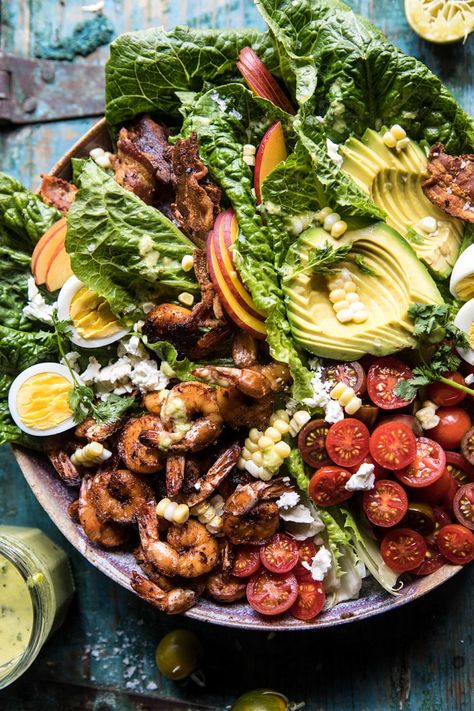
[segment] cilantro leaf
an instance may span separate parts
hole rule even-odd
[[[357,266],[361,273],[365,274],[369,276],[380,276],[373,268],[369,266],[365,259],[363,255],[357,254],[353,254],[350,258]]]
[[[451,339],[456,346],[463,347],[468,346],[466,334],[453,323],[455,306],[450,304],[441,304],[435,305],[416,303],[409,306],[409,314],[414,323],[413,328],[413,335],[417,337],[421,346],[435,344],[445,339]]]
[[[89,387],[76,382],[69,395],[68,402],[72,412],[73,419],[76,424],[79,424],[85,420],[93,408],[94,404],[94,391]]]
[[[300,260],[300,267],[292,271],[290,275],[285,277],[285,281],[291,279],[300,274],[309,270],[315,273],[329,276],[336,273],[334,266],[344,260],[353,247],[350,244],[335,248],[327,241],[323,246],[308,251],[308,260],[303,264]]]
[[[136,402],[133,396],[124,397],[116,394],[112,394],[104,401],[102,401],[92,407],[92,415],[96,422],[103,424],[108,424],[117,421],[128,410],[135,405]]]

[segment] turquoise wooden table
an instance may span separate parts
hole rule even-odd
[[[37,525],[69,552],[78,590],[63,628],[50,640],[29,672],[21,680],[0,695],[0,708],[10,711],[48,710],[69,711],[224,709],[243,691],[262,686],[277,688],[312,711],[468,711],[474,708],[472,685],[474,673],[472,634],[474,568],[461,572],[453,580],[420,601],[381,617],[325,632],[282,634],[271,637],[256,633],[230,631],[161,615],[105,578],[72,549],[39,507],[8,449],[0,450],[0,523]],[[106,0],[104,12],[116,33],[161,24],[167,27],[187,21],[194,26],[262,26],[250,0],[110,0]],[[355,0],[349,4],[372,19],[394,42],[426,63],[443,78],[466,109],[474,113],[474,39],[449,47],[433,47],[420,40],[409,28],[404,17],[402,0]],[[28,56],[71,35],[76,24],[91,16],[80,10],[85,0],[2,0],[1,6],[1,49]],[[0,133],[1,169],[14,175],[30,186],[37,186],[40,171],[47,171],[61,154],[90,126],[94,119],[74,119],[5,130]],[[178,627],[192,628],[200,637],[205,649],[206,687],[171,683],[159,675],[154,663],[154,648],[165,632]],[[101,65],[108,54],[105,46],[81,60]],[[82,87],[86,101],[88,87]]]

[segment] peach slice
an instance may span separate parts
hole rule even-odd
[[[240,52],[237,67],[250,88],[256,95],[271,101],[274,105],[291,114],[294,115],[295,111],[288,98],[278,83],[254,51],[249,47],[245,47]]]
[[[73,274],[71,267],[70,257],[63,245],[52,260],[47,273],[45,281],[47,289],[51,292],[55,291],[61,288],[65,283]]]
[[[31,270],[37,284],[41,284],[45,283],[47,274],[53,260],[62,248],[64,248],[67,225],[65,218],[61,218],[48,229],[40,239],[35,247],[32,256]]]
[[[287,158],[287,153],[284,135],[281,122],[275,122],[266,132],[261,141],[256,155],[254,175],[254,186],[258,205],[262,202],[261,188],[264,180],[274,169],[278,164]]]

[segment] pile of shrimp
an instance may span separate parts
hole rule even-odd
[[[48,454],[55,469],[66,484],[79,488],[78,498],[70,505],[70,514],[93,544],[103,548],[133,550],[138,569],[132,573],[131,586],[143,598],[168,614],[181,613],[192,607],[203,593],[225,604],[245,597],[246,582],[232,575],[235,547],[242,544],[261,545],[270,539],[281,525],[276,499],[293,489],[287,478],[264,482],[237,468],[242,444],[251,427],[263,428],[274,411],[276,393],[285,391],[291,383],[287,367],[261,354],[262,347],[247,332],[234,332],[232,347],[233,367],[204,365],[192,372],[196,380],[184,382],[171,381],[167,390],[147,393],[142,399],[143,414],[107,426],[88,419],[76,428],[74,438]],[[151,311],[143,328],[150,340],[168,339],[178,345],[182,353],[210,352],[221,340],[223,332],[229,343],[229,328],[220,321],[212,322],[212,310],[216,308],[212,290],[203,290],[203,301],[187,313],[171,304],[161,304]],[[76,467],[71,460],[72,453],[88,442],[101,442],[113,455],[95,468]],[[164,498],[189,508],[190,517],[181,524],[157,516],[157,504]],[[222,508],[210,524],[207,518],[198,515],[205,509],[213,511],[212,503],[218,497]],[[207,320],[207,338],[198,331],[203,318]]]

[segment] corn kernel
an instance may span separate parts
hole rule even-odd
[[[241,457],[240,456],[237,462],[237,468],[240,470],[244,470],[245,468],[245,460]]]
[[[290,455],[291,451],[291,447],[286,442],[282,441],[281,441],[276,444],[275,445],[274,449],[278,454],[281,458],[285,459],[286,458]]]
[[[333,303],[340,301],[345,298],[345,290],[343,289],[336,289],[329,292],[329,300]]]
[[[188,272],[192,270],[194,265],[194,259],[192,255],[186,255],[182,258],[181,265],[183,271]]]
[[[359,311],[366,311],[366,308],[364,304],[359,300],[351,303],[350,304],[350,310],[351,310],[353,314]]]
[[[273,476],[273,472],[268,470],[264,468],[262,468],[260,472],[259,477],[262,481],[269,481],[271,480]]]
[[[350,271],[345,266],[340,272],[340,277],[343,281],[344,283],[348,281],[352,281],[352,276]]]
[[[422,218],[418,224],[421,229],[429,234],[435,232],[437,228],[437,222],[435,218],[431,216],[427,216]]]
[[[254,166],[255,164],[255,156],[245,155],[243,155],[243,161],[249,166]]]
[[[386,131],[388,132],[385,132],[382,138],[383,142],[386,146],[390,148],[394,148],[397,144],[397,140],[390,131]]]
[[[296,424],[302,427],[303,426],[311,419],[311,415],[306,411],[301,410],[296,412],[295,412],[292,419]]]
[[[362,404],[362,400],[359,397],[355,396],[348,402],[348,404],[344,407],[346,414],[351,415],[355,414],[360,408]]]
[[[272,449],[265,452],[263,458],[263,467],[271,471],[276,472],[282,464],[283,460],[276,451],[272,447]]]
[[[251,457],[252,462],[258,466],[262,466],[263,464],[263,456],[262,452],[259,450],[255,452],[254,452]]]
[[[252,144],[244,144],[243,149],[243,155],[254,156],[256,153],[256,146]]]
[[[341,300],[341,301],[335,303],[333,306],[334,311],[337,313],[342,310],[347,309],[348,309],[350,305],[348,301],[346,300]]]
[[[177,297],[179,302],[187,306],[192,306],[194,303],[194,295],[188,292],[181,292]]]
[[[174,517],[176,509],[177,509],[178,505],[177,503],[172,501],[166,507],[164,511],[163,518],[164,518],[170,522],[173,522]]]
[[[334,213],[329,214],[324,220],[323,224],[323,228],[327,231],[330,232],[334,224],[341,220],[339,213]]]
[[[340,323],[346,323],[352,320],[353,316],[352,311],[349,309],[344,309],[336,313],[336,317]]]
[[[337,289],[343,289],[344,285],[344,280],[340,278],[336,278],[338,279],[332,279],[328,281],[328,287],[330,291]]]
[[[289,428],[289,423],[282,419],[276,419],[278,420],[274,421],[273,425],[280,433],[281,434],[285,434],[288,432]]]
[[[352,320],[356,323],[362,323],[366,321],[368,317],[368,314],[366,310],[363,311],[361,310],[352,314]]]
[[[260,466],[255,464],[256,463],[252,461],[248,461],[247,463],[246,461],[246,469],[253,477],[258,478],[262,478],[262,474],[264,473],[264,469]]]
[[[405,148],[410,142],[410,139],[408,138],[403,138],[397,142],[396,147],[397,152],[399,152]]]
[[[252,442],[248,437],[245,441],[245,447],[249,452],[254,453],[255,451],[259,451],[258,444],[254,442]]]
[[[262,431],[261,433],[257,428],[253,428],[249,431],[248,438],[253,442],[258,443],[258,441],[262,435]]]
[[[274,444],[272,439],[271,438],[264,435],[262,436],[261,436],[258,442],[258,445],[261,451],[267,448],[272,446]]]
[[[241,455],[244,460],[248,460],[251,459],[252,455],[252,454],[245,446],[242,450]]]
[[[327,206],[320,211],[317,216],[318,221],[322,224],[327,216],[329,216],[332,212],[331,208]]]
[[[161,518],[165,517],[164,516],[165,511],[167,507],[171,502],[172,501],[168,498],[164,498],[157,504],[156,509],[156,515]]]
[[[355,395],[354,391],[351,387],[347,386],[344,392],[339,398],[339,404],[343,407],[345,407],[352,399]]]
[[[358,293],[356,292],[351,292],[347,293],[345,298],[348,303],[349,301],[349,304],[353,304],[357,302],[360,302],[360,297]]]
[[[213,507],[210,505],[206,508],[206,510],[201,513],[199,517],[201,523],[206,524],[210,523],[213,519],[215,515],[215,511]]]
[[[331,236],[336,239],[340,237],[347,231],[348,227],[347,223],[343,220],[339,220],[333,224],[331,228]]]
[[[274,413],[272,417],[276,417],[277,419],[285,421],[287,423],[289,423],[290,418],[286,410],[280,409]]]
[[[357,290],[357,285],[352,281],[347,281],[345,282],[344,287],[345,292],[348,293],[356,292]]]
[[[184,524],[189,518],[190,513],[189,508],[186,504],[179,504],[175,510],[173,518],[173,522],[177,524]]]
[[[338,400],[345,391],[347,386],[344,382],[338,382],[331,391],[329,396],[333,399]]]
[[[407,135],[405,129],[403,129],[400,125],[396,124],[395,123],[390,130],[390,132],[394,138],[398,141],[405,138]]]
[[[265,432],[265,436],[270,438],[275,443],[281,440],[281,433],[274,427],[271,426],[267,428]]]

